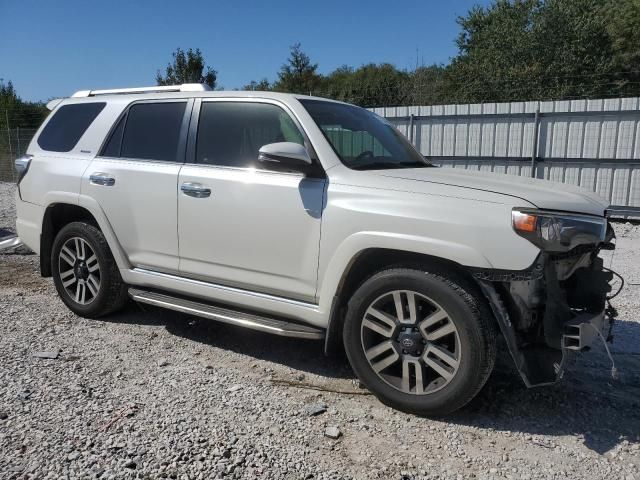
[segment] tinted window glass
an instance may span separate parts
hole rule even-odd
[[[99,103],[85,103],[69,105],[65,105],[59,108],[44,128],[38,139],[38,145],[44,150],[60,152],[67,152],[73,149],[83,134],[106,105],[103,101]]]
[[[170,161],[177,161],[179,137],[186,104],[185,102],[164,102],[162,103],[144,103],[134,105],[129,109],[125,125],[120,156],[130,158],[148,159]]]
[[[373,113],[361,108],[351,105],[332,102],[302,99],[300,101],[324,134],[343,163],[349,168],[362,170],[404,168],[419,168],[432,166],[420,154],[393,125]]]
[[[122,138],[123,134],[126,115],[121,117],[121,118],[113,132],[107,144],[103,150],[101,155],[111,157],[119,157],[122,142]]]
[[[243,167],[252,166],[257,168],[262,166],[257,162],[259,149],[264,145],[277,142],[293,142],[304,145],[304,139],[301,133],[291,118],[283,109],[271,104],[232,102],[204,102],[201,107],[196,152],[196,163]]]

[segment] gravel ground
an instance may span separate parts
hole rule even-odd
[[[0,182],[0,228],[4,228],[15,232],[15,216],[16,216],[14,195],[15,187],[13,183]]]
[[[621,319],[616,326],[613,353],[621,377],[612,380],[609,361],[601,345],[577,359],[561,384],[527,391],[504,355],[479,397],[461,411],[444,419],[432,420],[392,411],[357,386],[345,360],[324,358],[321,343],[273,337],[160,310],[142,310],[133,304],[124,312],[96,322],[73,316],[56,297],[51,279],[39,278],[37,256],[14,253],[0,255],[0,478],[165,478],[188,479],[220,478],[327,479],[331,478],[448,479],[471,478],[551,479],[570,478],[640,480],[640,226],[616,224],[619,240],[615,256],[605,260],[627,278],[627,286],[615,301]],[[13,227],[13,187],[0,182],[0,227]],[[37,352],[59,352],[56,359],[34,357]]]

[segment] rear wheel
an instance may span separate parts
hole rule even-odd
[[[102,232],[93,225],[82,222],[74,222],[63,227],[55,238],[52,250],[51,267],[55,285],[59,295],[65,304],[75,313],[83,317],[96,318],[118,310],[127,302],[127,290]]]
[[[494,366],[496,350],[495,333],[489,312],[474,288],[463,278],[445,272],[433,273],[410,269],[399,268],[382,271],[363,283],[350,300],[345,322],[344,341],[347,355],[357,376],[383,403],[400,410],[423,415],[442,415],[460,408],[473,398],[484,384]]]

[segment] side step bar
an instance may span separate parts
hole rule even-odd
[[[11,248],[19,246],[22,242],[21,241],[17,235],[9,235],[11,236],[6,236],[0,237],[0,251]]]
[[[130,288],[128,292],[130,297],[134,300],[141,303],[160,307],[229,324],[282,336],[309,339],[324,339],[325,335],[324,330],[314,327],[238,311],[182,298],[176,297],[166,294],[142,290],[135,288]]]

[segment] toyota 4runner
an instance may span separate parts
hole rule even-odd
[[[61,299],[75,314],[92,319],[120,310],[128,299],[273,334],[304,339],[323,339],[327,353],[343,346],[355,374],[383,403],[406,412],[433,415],[448,413],[466,404],[482,387],[494,366],[497,336],[501,334],[527,387],[548,384],[561,378],[569,354],[586,348],[609,327],[605,307],[611,273],[604,268],[598,251],[613,248],[613,231],[606,218],[607,204],[597,195],[573,186],[520,177],[436,168],[423,158],[391,124],[365,109],[326,99],[267,92],[213,92],[199,83],[178,86],[78,92],[69,98],[50,101],[51,112],[31,142],[26,156],[18,159],[17,228],[21,240],[39,255],[42,276],[52,276]]]

